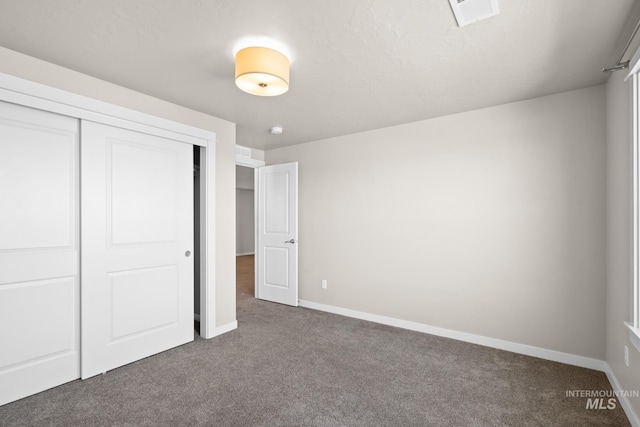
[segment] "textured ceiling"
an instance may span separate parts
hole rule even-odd
[[[237,123],[237,143],[263,150],[455,113],[603,83],[608,76],[599,70],[619,54],[621,32],[636,0],[500,0],[500,15],[459,29],[447,0],[67,0],[0,0],[0,45],[120,85]],[[290,91],[279,97],[270,98],[250,96],[234,87],[234,50],[242,40],[252,36],[267,36],[284,44],[292,57]],[[268,129],[276,124],[285,128],[283,135],[270,135]]]

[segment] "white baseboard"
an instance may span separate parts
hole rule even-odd
[[[503,350],[576,366],[606,372],[606,362],[600,360],[561,352],[523,344],[447,329],[419,323],[357,311],[303,300],[299,300],[299,305],[303,307],[359,319],[419,332],[453,339]]]
[[[211,336],[208,338],[212,338],[237,329],[238,325],[238,323],[236,319],[235,321],[225,324],[215,328],[212,332]]]
[[[254,255],[254,252],[248,252],[246,253],[239,253],[235,255],[237,256],[243,256]]]
[[[640,427],[640,419],[633,409],[629,400],[627,396],[621,395],[616,397],[620,403],[629,421],[633,427]],[[611,383],[613,390],[623,391],[623,390],[617,378],[611,369],[609,364],[605,362],[605,372],[610,383]]]

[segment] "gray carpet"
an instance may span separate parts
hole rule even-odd
[[[137,362],[85,381],[78,380],[4,406],[0,408],[0,426],[187,426],[198,425],[221,426],[630,426],[619,404],[615,410],[585,409],[586,399],[564,397],[567,389],[603,390],[611,389],[603,373],[432,336],[301,308],[293,308],[255,300],[245,292],[238,292],[238,311],[239,329],[211,340],[197,339],[189,344]]]

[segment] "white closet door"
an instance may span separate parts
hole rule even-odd
[[[90,122],[83,121],[81,125],[82,233],[82,379],[87,378],[193,340],[193,167],[192,146],[172,140]]]
[[[79,377],[78,224],[78,179],[77,174],[78,120],[12,104],[0,102],[0,405],[13,401],[75,379]]]

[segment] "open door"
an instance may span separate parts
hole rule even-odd
[[[257,259],[257,277],[256,298],[293,306],[298,306],[298,162],[261,167],[257,169],[258,175],[257,184],[258,194],[256,255]]]

